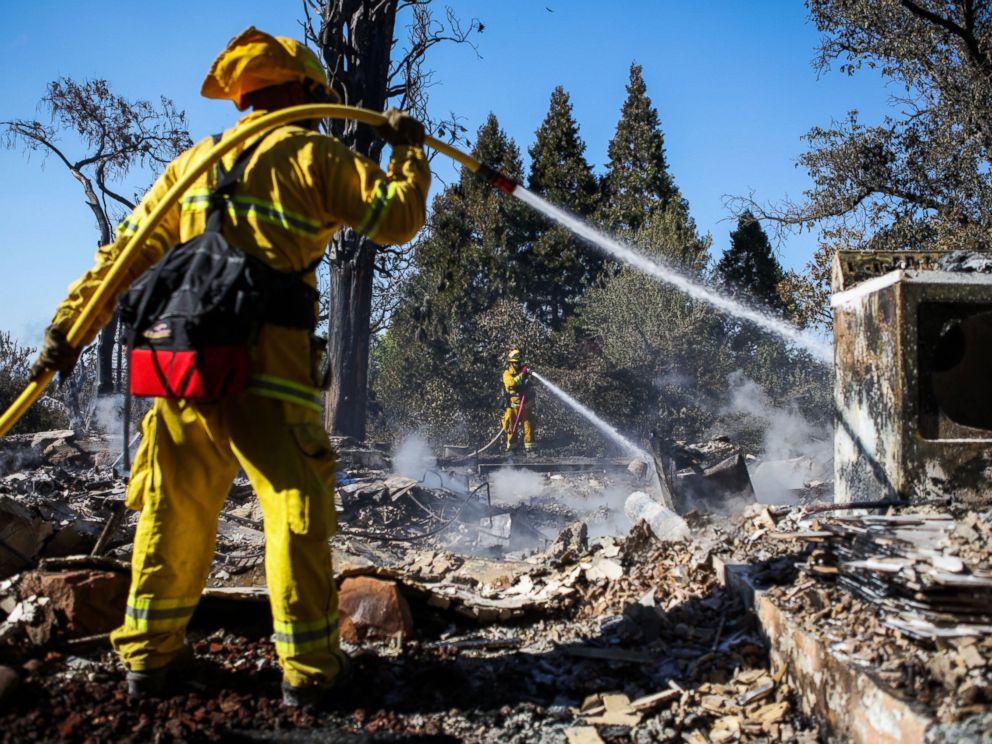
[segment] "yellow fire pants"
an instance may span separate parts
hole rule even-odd
[[[530,406],[525,404],[523,408],[517,428],[517,434],[522,433],[525,451],[536,449],[536,443],[533,438],[535,427]],[[518,406],[510,406],[505,409],[502,424],[503,429],[507,436],[506,449],[511,451],[514,441],[513,427],[517,417]]]
[[[200,597],[213,559],[219,513],[240,466],[246,472],[260,500],[264,516],[265,568],[274,622],[275,644],[286,682],[294,686],[329,685],[341,670],[337,599],[328,542],[336,527],[333,493],[335,463],[333,449],[319,421],[319,406],[288,402],[292,389],[281,400],[245,392],[205,405],[159,399],[142,423],[144,439],[135,459],[127,496],[128,507],[142,510],[133,546],[132,579],[124,625],[112,633],[112,643],[129,670],[150,671],[166,665],[183,646],[186,627]],[[309,390],[297,385],[296,396]]]

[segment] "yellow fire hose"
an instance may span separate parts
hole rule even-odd
[[[385,122],[385,117],[380,113],[356,107],[336,104],[310,104],[283,109],[258,118],[227,139],[214,146],[202,161],[189,170],[167,193],[149,216],[125,244],[104,280],[90,299],[69,331],[67,338],[70,345],[77,346],[90,330],[96,313],[108,302],[114,301],[124,287],[119,286],[123,273],[137,254],[137,250],[158,225],[166,214],[201,175],[226,153],[252,137],[265,131],[295,121],[313,119],[349,119],[375,126]],[[484,176],[494,187],[511,194],[516,184],[491,168],[449,145],[432,137],[427,137],[424,144],[451,158],[469,170]],[[29,383],[21,394],[0,417],[0,437],[5,436],[43,392],[51,381],[56,372],[50,371]]]

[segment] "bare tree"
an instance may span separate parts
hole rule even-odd
[[[893,114],[876,125],[865,125],[854,110],[842,120],[812,129],[804,136],[809,148],[799,159],[814,181],[803,200],[767,206],[758,204],[751,197],[728,200],[734,211],[752,210],[759,219],[776,222],[785,229],[820,229],[822,243],[829,248],[924,249],[930,247],[992,249],[992,121],[988,114],[992,101],[992,3],[988,0],[807,0],[806,4],[823,40],[814,63],[820,74],[835,68],[851,76],[863,68],[878,70],[891,84]],[[820,250],[810,266],[812,283],[806,298],[825,297],[831,250]],[[806,316],[811,321],[825,313],[815,312]]]
[[[50,123],[27,119],[18,119],[0,122],[3,132],[3,145],[9,149],[20,148],[27,152],[40,152],[61,162],[82,187],[87,206],[93,211],[99,235],[99,246],[112,242],[116,218],[135,207],[134,201],[116,191],[116,184],[126,178],[134,167],[157,167],[166,164],[191,144],[183,111],[177,110],[172,101],[163,97],[158,106],[143,100],[131,101],[111,92],[108,82],[104,80],[77,82],[66,76],[50,83],[39,105],[49,113]],[[117,317],[101,333],[98,351],[98,394],[108,394],[114,391],[113,356]],[[83,154],[71,154],[61,139],[67,134],[74,136],[73,149],[83,149]]]
[[[483,28],[476,18],[464,26],[448,7],[442,21],[433,12],[430,0],[304,0],[304,28],[308,40],[320,50],[333,84],[346,103],[379,111],[391,104],[413,113],[427,124],[428,131],[452,141],[458,139],[464,130],[453,117],[443,122],[432,120],[425,112],[433,73],[425,64],[430,49],[443,42],[473,45],[471,38]],[[365,438],[368,391],[368,362],[374,305],[381,319],[387,318],[396,293],[392,278],[400,280],[405,276],[404,248],[379,246],[347,227],[335,234],[330,247],[330,267],[328,350],[333,381],[327,397],[325,427],[334,434]],[[354,150],[378,162],[384,146],[371,129],[351,121],[333,121],[330,131]],[[398,14],[411,15],[405,46],[393,36]]]

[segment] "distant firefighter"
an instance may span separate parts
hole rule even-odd
[[[507,436],[506,445],[507,453],[512,451],[521,434],[526,452],[531,453],[537,448],[534,439],[535,426],[534,413],[534,393],[530,383],[530,372],[527,365],[523,363],[522,352],[514,347],[507,355],[508,366],[502,377],[505,409],[502,422],[503,429]]]

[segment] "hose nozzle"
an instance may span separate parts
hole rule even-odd
[[[512,195],[518,184],[514,181],[493,168],[485,164],[480,164],[477,173],[495,188],[508,195]]]

